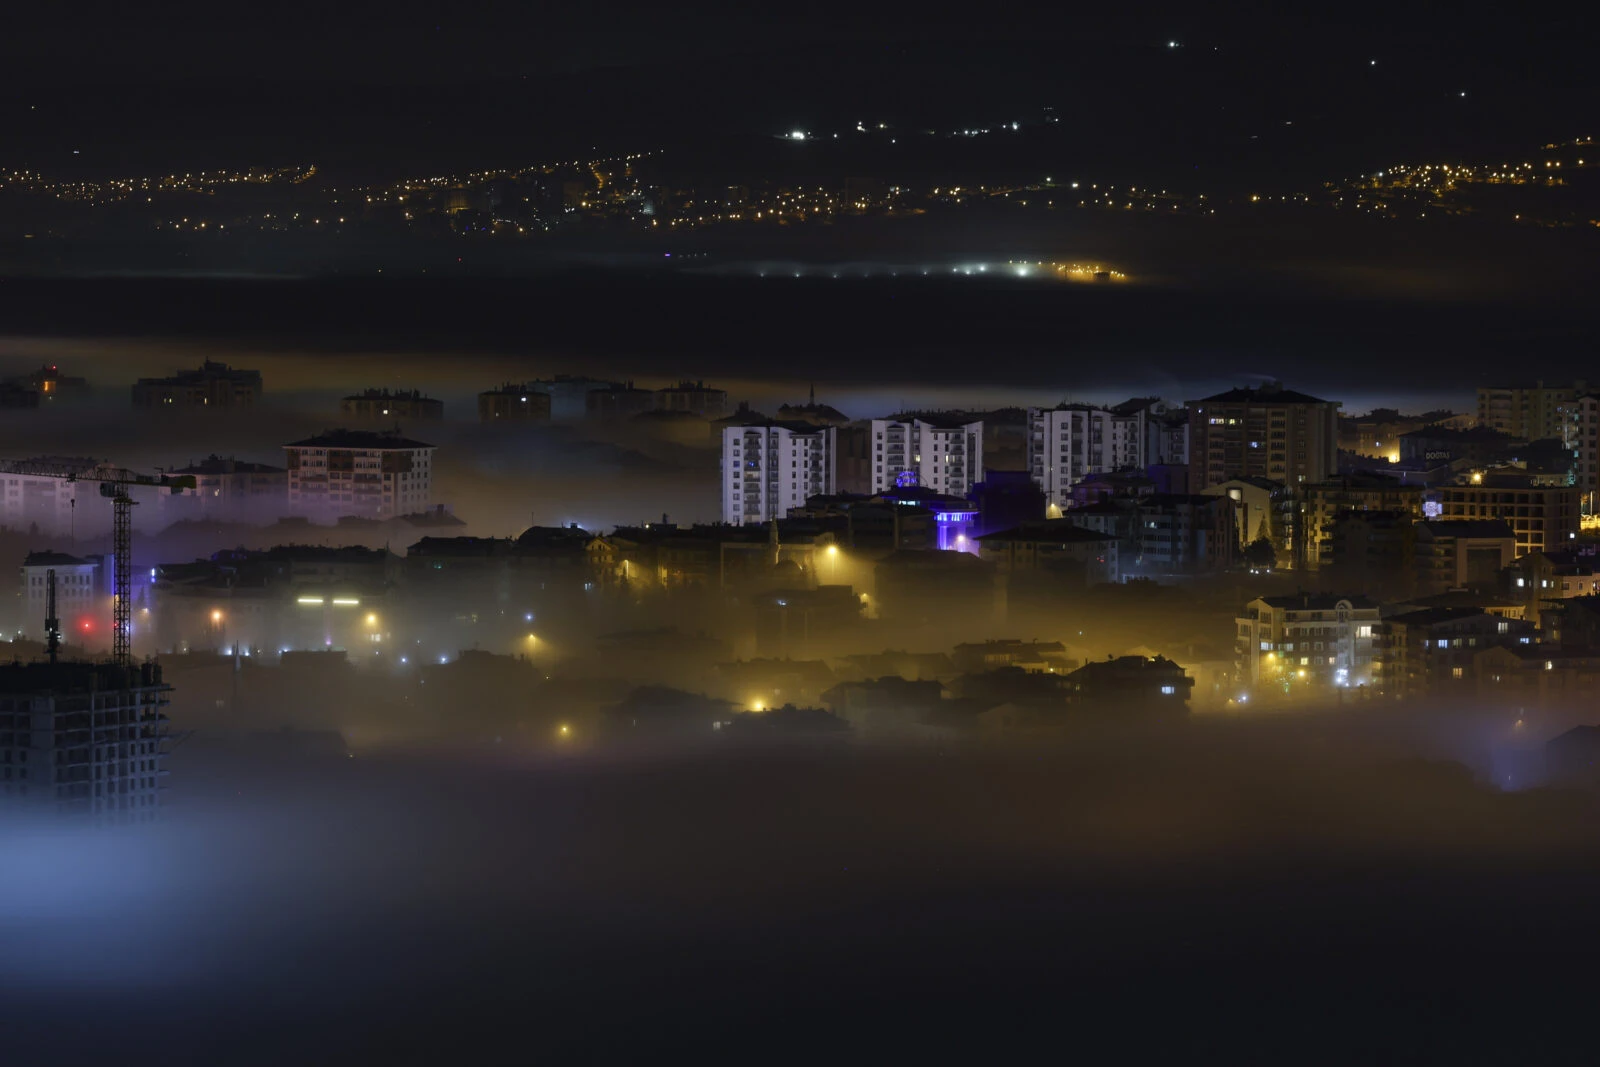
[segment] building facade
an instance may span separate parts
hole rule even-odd
[[[632,382],[624,383],[613,383],[590,389],[585,396],[586,416],[593,419],[606,420],[621,420],[656,410],[656,394],[650,390],[635,387]]]
[[[1143,399],[1130,401],[1113,409],[1083,404],[1064,404],[1052,409],[1029,408],[1027,449],[1029,473],[1046,494],[1047,506],[1064,509],[1072,506],[1071,487],[1092,475],[1145,468],[1152,440],[1167,453],[1173,451],[1170,440],[1171,429],[1154,418],[1165,411],[1157,400]]]
[[[101,556],[79,557],[52,551],[29,552],[22,565],[22,581],[26,606],[21,631],[29,639],[45,641],[49,576],[54,571],[56,588],[56,615],[63,640],[84,647],[98,649],[109,645],[111,621],[111,585],[106,560]]]
[[[1478,425],[1526,440],[1536,440],[1562,436],[1567,406],[1586,391],[1586,383],[1581,380],[1567,386],[1547,385],[1542,381],[1515,385],[1478,387]]]
[[[1490,476],[1478,484],[1445,487],[1441,491],[1442,517],[1446,519],[1502,519],[1511,527],[1516,537],[1516,554],[1520,556],[1533,552],[1549,553],[1565,548],[1576,539],[1580,525],[1580,490],[1574,486],[1549,487],[1531,484],[1528,478]]]
[[[168,471],[170,475],[186,475],[194,478],[195,485],[160,495],[162,506],[175,519],[196,516],[224,516],[242,519],[268,519],[282,515],[288,491],[288,473],[287,469],[212,455],[202,461]]]
[[[1191,574],[1225,569],[1237,561],[1240,550],[1234,503],[1225,497],[1181,494],[1153,494],[1137,498],[1134,508],[1138,557],[1136,562],[1123,560],[1123,570],[1128,573],[1136,569],[1144,576]]]
[[[964,497],[983,476],[983,421],[963,422],[918,416],[904,419],[875,419],[871,421],[872,462],[871,493],[883,493],[919,485],[940,494]]]
[[[495,389],[478,393],[478,414],[480,422],[488,423],[549,421],[551,417],[551,396],[547,393],[533,390],[523,385],[507,383]]]
[[[1250,691],[1290,696],[1371,685],[1381,619],[1378,604],[1364,597],[1320,594],[1259,597],[1248,604],[1236,623],[1240,682]]]
[[[367,420],[399,419],[422,420],[438,420],[443,418],[443,402],[423,395],[419,390],[401,390],[392,392],[386,389],[367,389],[361,393],[341,398],[340,413],[351,418]]]
[[[703,381],[684,381],[655,391],[655,406],[657,410],[689,413],[710,420],[720,419],[727,414],[728,398],[726,391],[706,386]]]
[[[163,712],[171,687],[163,683],[160,664],[148,663],[135,666],[85,662],[35,663],[0,665],[0,797],[23,808],[123,822],[154,820],[159,810],[168,722]]]
[[[1240,477],[1263,477],[1292,486],[1328,480],[1337,470],[1338,404],[1284,388],[1278,382],[1255,388],[1240,388],[1189,403],[1190,489],[1197,492]]]
[[[1290,513],[1293,529],[1289,531],[1296,567],[1317,568],[1328,553],[1326,546],[1332,524],[1339,515],[1351,511],[1380,511],[1401,513],[1416,520],[1425,516],[1426,491],[1422,486],[1405,484],[1387,475],[1354,473],[1343,477],[1298,486],[1295,491],[1299,507]]]
[[[197,370],[180,372],[168,378],[140,378],[132,387],[132,403],[135,408],[223,408],[253,406],[260,398],[262,391],[262,377],[259,371],[230,368],[227,364],[207,360]]]
[[[353,516],[385,519],[425,511],[431,502],[432,457],[436,447],[392,433],[349,430],[335,430],[285,446],[287,473],[287,506],[289,513],[325,519]]]
[[[1600,496],[1600,393],[1586,391],[1568,405],[1564,441],[1574,455],[1573,480],[1580,493],[1583,515],[1594,517]]]
[[[549,418],[558,421],[574,421],[584,419],[588,412],[588,395],[592,390],[608,388],[617,383],[583,377],[557,374],[553,379],[528,381],[523,387],[526,391],[542,393],[549,397]]]
[[[737,525],[769,521],[786,517],[790,508],[803,507],[810,497],[835,493],[837,430],[831,427],[794,423],[763,422],[724,427],[722,441],[722,521]]]

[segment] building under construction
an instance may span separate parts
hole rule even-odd
[[[111,821],[142,821],[154,818],[158,808],[168,724],[164,710],[171,687],[163,683],[158,663],[124,665],[113,662],[62,661],[0,664],[0,795],[15,809],[91,815]]]
[[[149,476],[108,468],[95,470],[101,496],[112,502],[114,547],[112,653],[110,662],[60,660],[61,640],[57,566],[47,559],[42,563],[47,661],[0,665],[0,800],[9,808],[90,816],[109,822],[154,820],[159,809],[170,686],[163,683],[160,665],[132,663],[130,644],[131,485],[159,486],[173,492],[195,487],[193,477]],[[24,467],[29,474],[72,483],[81,472],[38,460]]]

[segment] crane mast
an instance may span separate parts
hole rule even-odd
[[[55,568],[49,568],[46,572],[46,644],[49,662],[53,664],[57,662],[61,641],[60,625],[57,607],[57,585]]]

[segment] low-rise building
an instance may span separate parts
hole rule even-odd
[[[945,702],[944,688],[939,681],[909,680],[895,675],[869,680],[841,682],[821,694],[822,705],[860,731],[913,731],[925,725],[936,716]]]
[[[1459,429],[1435,425],[1408,432],[1399,438],[1399,462],[1406,464],[1468,463],[1485,464],[1501,460],[1517,449],[1528,444],[1530,439],[1510,435],[1487,426]]]
[[[1517,556],[1516,532],[1502,519],[1440,519],[1416,523],[1414,544],[1416,573],[1415,592],[1419,595],[1428,595],[1465,587],[1490,588],[1497,586],[1501,575]]]
[[[1250,690],[1290,696],[1371,685],[1381,617],[1377,603],[1361,595],[1307,594],[1261,597],[1250,602],[1236,622],[1240,678]]]
[[[1479,650],[1473,658],[1477,696],[1480,702],[1503,708],[1529,709],[1570,708],[1592,709],[1594,698],[1600,694],[1600,650],[1518,643]]]
[[[1120,582],[1121,578],[1117,539],[1113,536],[1084,528],[1067,519],[1056,519],[1030,524],[978,537],[979,557],[994,566],[1003,578],[1021,575],[1024,582],[1039,577],[1070,578],[1085,585]]]
[[[1108,711],[1182,710],[1188,701],[1195,682],[1183,668],[1162,656],[1127,655],[1088,662],[1066,676],[1074,692],[1075,702],[1097,706]]]
[[[1530,623],[1510,620],[1470,607],[1454,608],[1429,608],[1404,612],[1382,620],[1373,684],[1386,696],[1401,698],[1468,694],[1476,683],[1472,665],[1479,650],[1530,639],[1534,629]]]
[[[112,623],[110,566],[103,556],[80,557],[55,551],[38,551],[27,554],[22,565],[22,581],[26,607],[21,631],[27,639],[43,641],[48,637],[45,625],[50,574],[54,572],[56,592],[56,615],[63,640],[79,646],[94,649],[109,647]]]
[[[976,674],[1008,667],[1013,667],[1032,672],[1065,673],[1078,665],[1078,661],[1070,656],[1067,647],[1058,641],[1028,641],[1004,639],[957,644],[952,651],[951,662],[954,669],[967,674]]]

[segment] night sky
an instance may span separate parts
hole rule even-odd
[[[190,2],[143,8],[95,1],[72,6],[32,5],[15,12],[0,49],[11,162],[92,169],[174,158],[272,163],[309,157],[350,167],[506,155],[520,159],[567,147],[630,148],[870,116],[908,123],[1055,105],[1066,117],[1072,142],[1102,162],[1141,154],[1155,163],[1207,168],[1235,161],[1271,172],[1336,167],[1338,176],[1386,163],[1386,153],[1493,152],[1591,132],[1578,128],[1597,103],[1583,24],[1552,9],[1478,5],[1414,11],[1347,7],[1310,13],[1267,5],[1221,12],[1174,4],[1110,11],[1103,5],[940,10],[919,5],[870,8],[835,2],[793,8],[622,3],[598,14],[584,5],[396,4],[347,8],[296,2],[257,10]]]

